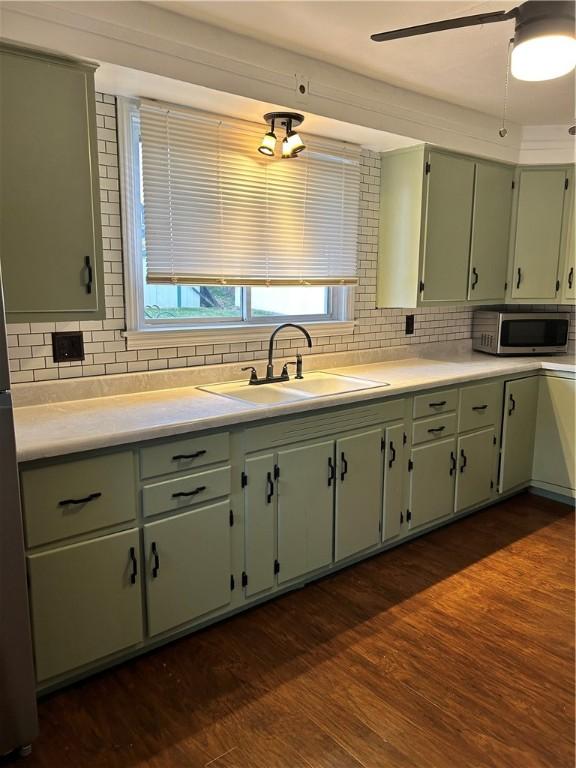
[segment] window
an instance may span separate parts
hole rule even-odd
[[[261,127],[182,109],[122,99],[120,103],[122,167],[129,337],[138,331],[187,330],[216,337],[224,330],[240,328],[268,333],[264,326],[290,320],[316,323],[317,330],[333,333],[344,331],[330,326],[350,319],[352,285],[356,282],[356,250],[359,188],[359,148],[325,140],[309,141],[305,159],[271,161],[256,153]]]

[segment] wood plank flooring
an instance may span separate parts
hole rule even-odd
[[[29,768],[372,768],[574,768],[574,520],[569,507],[526,493],[300,590],[172,644],[40,701],[41,734],[31,757],[21,763]]]

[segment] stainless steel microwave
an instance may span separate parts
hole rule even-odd
[[[557,354],[566,352],[568,340],[569,313],[527,313],[478,310],[474,313],[472,333],[473,339],[473,349],[495,355]]]

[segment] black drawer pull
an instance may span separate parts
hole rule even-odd
[[[452,475],[456,472],[457,464],[457,460],[455,455],[453,451],[450,454],[451,465],[449,474]]]
[[[152,577],[157,578],[159,570],[160,564],[158,551],[156,542],[152,542],[151,546],[151,550],[154,560],[154,564],[152,568]]]
[[[445,430],[445,426],[439,426],[441,427],[433,428],[429,428],[428,431],[430,433],[439,433]]]
[[[189,497],[194,496],[205,490],[206,490],[206,486],[199,486],[191,491],[185,492],[177,492],[172,494],[172,498]]]
[[[429,403],[429,407],[441,407],[447,404],[447,401],[443,400],[445,401],[433,402]]]
[[[571,267],[569,272],[568,279],[568,285],[569,289],[572,289],[573,285],[574,275],[574,267]]]
[[[460,468],[460,472],[463,473],[464,469],[467,465],[467,457],[463,449],[461,449],[461,456],[462,462]]]
[[[342,452],[341,455],[341,461],[342,467],[340,477],[342,483],[348,471],[348,463],[345,456],[344,452]]]
[[[132,567],[130,575],[130,583],[135,584],[138,573],[138,569],[136,555],[134,547],[130,547],[129,552],[129,557]]]
[[[187,460],[197,458],[205,454],[206,454],[207,450],[203,449],[190,454],[179,454],[172,457],[172,461]]]
[[[391,469],[396,459],[396,450],[392,441],[390,441],[389,446],[389,451],[390,449],[391,456],[389,460],[389,464],[388,465]]]
[[[483,404],[485,405],[473,406],[472,405],[472,410],[477,411],[483,411],[487,409],[487,404]]]
[[[92,294],[93,276],[93,270],[91,265],[91,261],[89,256],[85,256],[85,266],[87,274],[86,287],[86,294]]]
[[[329,475],[328,476],[328,487],[331,487],[332,483],[336,478],[336,468],[334,463],[332,457],[329,457],[328,460]]]
[[[101,497],[103,493],[99,492],[95,492],[97,493],[92,493],[87,496],[83,498],[77,499],[66,499],[58,502],[58,506],[78,505],[85,504]]]
[[[267,475],[266,504],[271,504],[274,493],[274,483],[272,477],[272,473],[268,471]]]

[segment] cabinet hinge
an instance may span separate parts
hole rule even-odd
[[[427,175],[429,174],[431,170],[431,166],[430,162],[427,161],[425,165],[425,174]]]
[[[229,521],[230,527],[233,527],[234,525],[234,513],[232,509],[230,509],[229,514]]]
[[[380,447],[382,452],[385,451],[386,446],[386,442],[384,437],[381,438],[381,443]]]
[[[409,459],[408,464],[408,471],[412,471],[414,466],[413,460]]]
[[[494,483],[492,480],[490,483],[490,488],[493,489],[494,487]]]
[[[505,292],[508,288],[508,282],[505,282],[504,287]]]
[[[278,560],[275,560],[274,563],[274,574],[278,574],[280,571],[280,565]]]
[[[273,473],[274,479],[278,479],[280,476],[280,467],[276,464],[275,463]]]
[[[422,293],[424,290],[424,282],[422,281],[420,281],[419,288],[420,292]]]
[[[567,176],[565,179],[564,185],[564,189],[567,190],[569,187],[569,179]]]
[[[514,189],[515,189],[515,182],[513,179],[511,183],[511,188]]]
[[[235,587],[235,579],[233,574],[231,574],[230,579],[230,590],[233,591],[234,591]]]
[[[404,446],[407,442],[407,435],[404,431],[403,436],[403,444]]]
[[[406,518],[407,522],[411,521],[412,515],[410,510],[407,510],[406,513]]]
[[[496,436],[493,436],[493,445],[496,445],[497,444],[497,440]]]
[[[560,280],[557,280],[556,283],[556,291],[559,291],[560,287]]]
[[[241,581],[242,587],[246,587],[248,584],[248,577],[245,571],[243,571],[242,574]]]
[[[401,510],[400,517],[400,524],[403,524],[404,520],[404,515],[402,511]]]
[[[242,471],[241,476],[241,487],[243,488],[247,486],[248,482],[248,477],[246,473]]]

